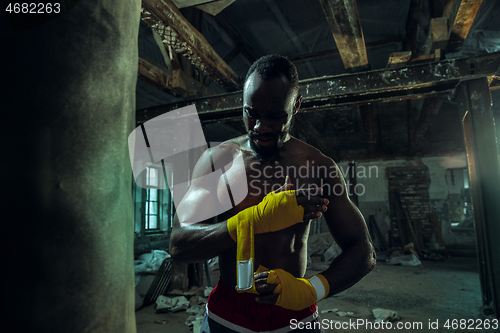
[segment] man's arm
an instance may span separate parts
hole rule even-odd
[[[330,288],[329,296],[336,294],[352,286],[360,280],[373,269],[376,263],[375,253],[364,218],[358,209],[351,201],[348,196],[346,184],[335,162],[330,160],[331,166],[337,169],[338,178],[333,178],[326,180],[330,187],[330,194],[325,188],[325,193],[330,202],[329,209],[324,214],[327,225],[334,239],[342,250],[342,254],[335,258],[328,269],[321,274],[328,280]],[[338,193],[341,186],[337,185],[337,195],[333,189],[336,184],[342,184],[344,190],[342,194]]]
[[[283,270],[277,269],[256,274],[255,278],[256,290],[260,295],[256,300],[263,303],[277,304],[287,309],[298,310],[305,308],[324,298],[338,293],[354,285],[373,269],[376,263],[375,254],[363,216],[354,204],[349,199],[345,182],[334,161],[328,158],[326,165],[336,169],[338,177],[326,179],[326,186],[323,186],[323,196],[329,200],[329,208],[324,214],[329,229],[333,237],[342,250],[341,254],[333,260],[329,268],[320,274],[307,278],[298,278]],[[339,187],[343,188],[342,194]]]
[[[169,250],[174,260],[184,262],[203,261],[214,257],[234,246],[236,238],[236,232],[240,220],[251,220],[255,227],[255,233],[271,232],[283,229],[307,219],[318,217],[326,210],[327,200],[319,197],[317,189],[306,189],[295,192],[293,200],[286,200],[284,192],[277,195],[270,193],[258,205],[247,208],[228,220],[217,223],[213,222],[213,216],[224,212],[217,196],[218,178],[210,177],[202,177],[212,174],[212,163],[209,150],[201,157],[194,169],[192,184],[178,207],[174,218]],[[227,163],[221,164],[221,160],[227,160],[227,151],[218,147],[211,151],[216,165],[227,165]],[[286,184],[275,193],[286,191]],[[298,206],[302,207],[299,214],[296,210]],[[296,212],[292,218],[290,214],[292,210]],[[314,196],[308,191],[315,191]],[[283,216],[290,216],[289,218],[283,218]]]
[[[220,254],[236,244],[231,237],[227,229],[226,221],[215,223],[214,216],[197,223],[190,224],[184,222],[192,220],[196,216],[206,215],[210,216],[209,211],[219,211],[220,204],[217,195],[217,189],[218,183],[216,179],[201,181],[202,177],[212,173],[212,165],[209,149],[202,154],[193,171],[192,181],[191,185],[176,211],[173,222],[173,226],[170,241],[169,251],[174,260],[181,262],[188,262],[208,260]],[[205,213],[200,211],[205,209]]]

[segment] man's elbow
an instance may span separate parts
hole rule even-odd
[[[175,233],[172,233],[170,238],[169,249],[169,253],[174,261],[181,263],[186,261],[186,260],[182,246],[178,243],[183,241],[177,239]]]
[[[368,248],[366,256],[366,274],[370,273],[375,267],[376,265],[376,254],[373,246],[371,242],[368,243]]]

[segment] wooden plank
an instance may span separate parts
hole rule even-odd
[[[445,249],[445,243],[441,232],[441,228],[439,223],[435,212],[431,212],[429,216],[431,223],[434,229],[435,234],[438,241],[438,243],[440,247],[440,249]]]
[[[169,70],[155,63],[151,60],[143,56],[139,57],[138,78],[150,84],[163,91],[170,93],[178,94],[184,97],[200,97],[213,95],[213,92],[204,86],[198,81],[184,73],[181,69]]]
[[[404,67],[409,61],[412,55],[412,51],[404,51],[400,52],[395,52],[390,55],[389,58],[386,68],[397,68]]]
[[[214,50],[206,40],[204,36],[191,25],[182,15],[175,5],[169,0],[143,0],[142,5],[141,19],[160,34],[165,44],[171,45],[175,52],[183,54],[186,57],[197,67],[208,75],[217,83],[229,91],[234,91],[240,88],[239,79],[235,72],[222,59]]]
[[[345,68],[348,70],[367,70],[369,66],[363,33],[355,0],[320,0],[324,12],[334,38]]]
[[[427,54],[423,55],[419,55],[418,57],[411,59],[410,60],[410,64],[418,64],[431,62],[435,61],[435,54]]]
[[[437,49],[442,49],[446,48],[448,41],[449,37],[448,30],[448,17],[440,17],[438,18],[432,18],[430,22],[429,31],[424,54],[429,54],[433,53]]]
[[[449,22],[449,41],[447,49],[447,53],[454,52],[458,52],[461,48],[468,34],[483,0],[454,0],[450,13]]]

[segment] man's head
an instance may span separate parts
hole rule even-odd
[[[250,145],[260,159],[264,160],[270,157],[287,141],[292,122],[293,115],[298,111],[302,98],[298,93],[298,76],[296,68],[288,59],[278,55],[268,55],[257,60],[250,68],[246,76],[243,94],[243,120],[250,140]]]

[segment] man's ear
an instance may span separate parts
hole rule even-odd
[[[295,102],[294,107],[293,115],[295,115],[299,110],[301,105],[302,99],[302,95],[298,95]]]

